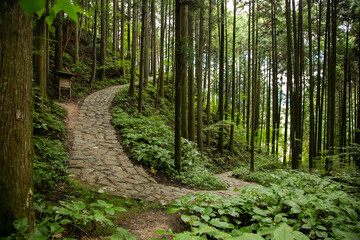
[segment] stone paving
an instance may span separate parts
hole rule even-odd
[[[96,92],[86,97],[79,111],[78,119],[73,132],[74,137],[70,159],[70,177],[74,177],[78,181],[86,186],[94,187],[99,193],[106,192],[118,196],[130,197],[150,201],[157,201],[164,204],[174,201],[178,197],[197,193],[198,191],[189,189],[159,184],[147,173],[144,171],[143,167],[133,165],[133,164],[126,154],[121,144],[117,139],[115,130],[111,122],[110,105],[117,91],[124,86],[114,86]],[[227,172],[219,175],[229,186],[228,190],[212,191],[208,191],[224,196],[229,196],[237,193],[232,190],[235,188],[244,188],[248,183],[229,177],[232,172]]]

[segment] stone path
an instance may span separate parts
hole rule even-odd
[[[133,165],[131,161],[127,156],[117,138],[115,130],[111,122],[110,106],[112,100],[119,89],[125,86],[114,86],[96,92],[86,97],[80,109],[77,121],[73,133],[73,141],[70,159],[70,175],[86,186],[90,186],[95,188],[100,192],[108,192],[113,195],[137,198],[149,201],[158,201],[164,204],[174,201],[178,197],[186,195],[194,194],[199,191],[159,184],[141,167]],[[227,196],[235,194],[233,188],[244,188],[248,183],[229,177],[232,172],[228,172],[218,175],[229,184],[228,190],[216,191],[209,191],[220,195]]]

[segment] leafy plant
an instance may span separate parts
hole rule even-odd
[[[206,167],[210,162],[200,154],[195,143],[183,139],[182,149],[183,163],[183,170],[180,174],[176,174],[174,164],[174,134],[170,127],[163,122],[167,119],[160,115],[145,116],[137,113],[130,114],[124,111],[120,106],[115,106],[112,111],[113,119],[113,124],[120,129],[122,134],[125,138],[123,142],[128,145],[131,153],[134,158],[143,164],[157,171],[178,179],[183,183],[190,186],[209,189],[223,189],[227,186],[212,174]],[[128,107],[130,104],[125,100],[121,100],[121,97],[115,97],[115,103]]]
[[[329,238],[342,239],[356,239],[360,237],[360,226],[359,222],[360,204],[356,197],[345,192],[349,187],[340,184],[328,179],[323,179],[319,176],[293,171],[278,170],[272,173],[260,173],[254,176],[261,176],[263,181],[268,187],[258,185],[250,186],[240,192],[229,199],[208,193],[200,193],[193,196],[182,197],[179,202],[171,203],[167,213],[181,213],[183,221],[189,224],[191,231],[186,233],[190,236],[201,237],[196,239],[211,237],[217,239],[243,239],[247,238],[254,239],[325,239]]]

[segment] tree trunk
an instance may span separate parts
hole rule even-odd
[[[287,76],[287,95],[285,123],[285,127],[284,148],[284,157],[283,162],[285,166],[286,164],[287,141],[287,130],[288,116],[289,106],[288,102],[289,98],[288,96],[290,96],[290,105],[293,100],[292,87],[292,54],[293,50],[292,45],[291,21],[291,15],[290,0],[285,0],[286,4],[286,18],[287,40],[287,53],[286,51],[287,59],[287,68],[286,72]],[[290,127],[292,128],[292,123]]]
[[[224,129],[222,121],[223,121],[224,115],[224,27],[225,29],[224,22],[225,15],[224,10],[224,0],[221,0],[221,20],[220,25],[221,23],[220,34],[220,47],[219,74],[219,103],[218,108],[219,120],[221,124],[219,132],[218,147],[219,152],[223,154],[224,133]]]
[[[127,57],[129,60],[131,56],[130,55],[132,47],[132,44],[130,44],[130,38],[131,40],[130,36],[131,36],[130,32],[131,30],[130,23],[131,9],[134,8],[137,3],[138,2],[133,1],[132,8],[131,5],[131,0],[128,1],[128,7],[127,5],[128,9],[127,8],[128,12],[128,25],[127,23],[128,31],[128,37],[127,35],[128,45]],[[124,0],[123,0],[121,1],[126,1]],[[133,20],[134,22],[134,19]],[[137,19],[136,20],[137,22]]]
[[[248,64],[247,85],[247,98],[246,125],[246,141],[249,145],[250,142],[249,142],[250,118],[250,107],[251,103],[250,99],[251,95],[250,90],[251,92],[251,44],[251,34],[250,36],[251,30],[251,7],[252,1],[249,1],[248,28]]]
[[[120,39],[121,37],[120,55],[122,62],[122,72],[124,76],[126,75],[125,58],[125,20],[126,22],[125,17],[125,0],[121,0],[121,33]],[[130,39],[130,36],[127,37]]]
[[[201,1],[200,12],[200,22],[198,50],[198,54],[196,59],[197,63],[196,65],[197,67],[196,73],[197,91],[197,143],[200,151],[203,152],[203,144],[202,140],[203,124],[202,112],[203,108],[202,84],[203,70],[203,56],[204,34],[204,0]]]
[[[118,18],[117,20],[118,4],[119,6],[118,0],[114,0],[113,3],[113,52],[117,52],[118,50]]]
[[[332,166],[333,164],[331,158],[334,153],[334,148],[335,144],[334,140],[335,136],[335,101],[336,67],[336,34],[337,26],[336,22],[337,10],[337,0],[332,0],[331,5],[331,39],[329,39],[329,43],[331,42],[331,53],[329,61],[328,82],[329,83],[328,90],[328,104],[327,127],[327,144],[326,146],[330,156],[326,158],[325,165],[325,172],[329,174],[332,170]],[[330,55],[330,50],[329,53]]]
[[[37,21],[36,26],[36,48],[37,52],[35,62],[35,67],[36,71],[35,74],[35,78],[36,82],[40,89],[40,95],[45,98],[47,97],[47,88],[46,67],[46,25],[45,16],[41,16]]]
[[[153,84],[156,85],[157,77],[156,75],[157,71],[157,50],[156,39],[157,35],[156,26],[156,11],[155,0],[152,0],[151,3],[151,13],[152,35],[151,39],[152,41],[152,68]],[[165,4],[165,0],[161,0],[163,1],[161,2]]]
[[[138,109],[139,113],[142,113],[142,102],[144,82],[145,72],[145,68],[149,66],[145,66],[146,60],[148,54],[146,54],[147,50],[147,43],[146,45],[147,39],[147,28],[148,4],[148,0],[142,0],[142,19],[141,38],[140,61],[139,80],[139,84],[138,105]]]
[[[190,56],[188,60],[188,136],[190,141],[194,141],[195,139],[195,128],[194,99],[194,93],[195,95],[194,86],[194,62],[193,58],[194,52],[194,44],[193,13],[192,7],[190,5],[188,15],[188,37],[189,41],[188,48],[189,54]],[[198,72],[199,68],[198,63],[199,63],[197,58],[196,61],[196,77],[198,77]],[[197,92],[197,96],[202,98],[202,93]]]
[[[313,65],[312,58],[313,60],[312,43],[312,26],[311,13],[311,9],[312,5],[311,0],[307,0],[308,8],[308,30],[309,52],[309,79],[310,85],[309,94],[310,100],[309,98],[310,104],[310,115],[309,130],[310,128],[309,137],[309,171],[311,172],[314,166],[313,165],[313,160],[315,156],[315,139],[314,118],[314,111],[313,96],[314,88],[313,69]]]
[[[252,117],[251,126],[251,135],[250,152],[251,156],[250,163],[250,172],[254,172],[255,168],[255,154],[254,149],[255,149],[256,125],[256,115],[257,109],[256,111],[257,102],[256,104],[257,98],[257,80],[255,64],[255,57],[256,59],[255,49],[255,0],[252,0],[252,74],[252,98],[251,119]]]
[[[95,0],[95,8],[94,25],[94,31],[93,38],[92,61],[93,63],[92,70],[91,85],[92,87],[95,83],[96,75],[96,52],[97,34],[97,24],[98,6],[98,0]]]
[[[188,5],[185,4],[179,0],[175,0],[175,49],[175,61],[176,65],[175,80],[175,168],[179,173],[181,170],[181,140],[182,122],[181,113],[182,91],[182,79],[185,74],[186,76],[186,60],[184,51],[180,50],[186,46],[185,38],[188,37],[186,33],[188,29],[187,22]]]
[[[29,232],[33,231],[35,220],[33,202],[34,191],[33,186],[33,134],[32,115],[33,111],[32,94],[32,80],[33,76],[32,53],[32,42],[33,38],[32,23],[32,18],[27,16],[21,7],[19,0],[2,0],[0,3],[0,73],[0,189],[0,237],[4,237],[16,232],[13,226],[13,221],[22,218],[27,218],[29,225]]]
[[[107,41],[106,36],[107,38],[106,31],[106,14],[105,10],[106,0],[101,0],[101,27],[101,35],[100,54],[100,70],[99,72],[100,76],[100,80],[103,81],[105,80],[105,67],[106,49],[106,45]]]
[[[235,121],[234,123],[235,117],[235,107],[236,109],[235,102],[236,100],[235,89],[236,80],[235,75],[235,70],[236,64],[235,66],[236,61],[235,54],[236,30],[236,1],[234,1],[234,7],[233,26],[233,42],[232,49],[233,53],[232,58],[232,92],[231,96],[232,100],[231,119],[232,123],[230,131],[230,153],[233,154],[234,150],[234,129]]]
[[[161,3],[161,8],[160,13],[161,11],[161,16],[160,37],[160,62],[159,81],[159,94],[160,98],[164,98],[164,45],[165,39],[164,39],[166,23],[165,22],[165,14],[164,10],[165,6],[165,0],[162,0]],[[156,58],[155,56],[155,60],[156,62]]]
[[[137,0],[133,0],[133,7],[132,5],[133,13],[133,17],[132,36],[132,44],[131,63],[131,76],[129,90],[129,96],[133,98],[135,98],[135,91],[136,73],[136,59],[137,41],[138,35],[137,31],[138,29],[137,24],[138,26],[137,19],[138,16],[137,11]]]
[[[208,46],[207,52],[208,50],[207,57],[207,64],[206,64],[208,71],[208,84],[207,95],[206,112],[207,120],[206,120],[208,127],[210,124],[210,102],[211,98],[210,93],[211,87],[210,83],[211,75],[210,67],[211,57],[211,41],[212,23],[211,19],[212,15],[212,0],[209,0],[209,10],[208,35]],[[210,147],[210,135],[211,131],[209,129],[206,134],[207,140],[207,146]]]
[[[182,47],[181,51],[183,51],[184,63],[183,68],[184,66],[184,70],[181,75],[181,80],[182,90],[181,97],[182,95],[181,102],[182,100],[181,107],[181,131],[182,137],[187,139],[188,137],[188,86],[187,81],[188,83],[187,74],[188,72],[187,67],[188,55],[186,50],[188,47],[188,5],[187,5],[183,7],[182,6],[181,23],[181,35]]]

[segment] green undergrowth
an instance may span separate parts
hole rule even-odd
[[[174,158],[174,133],[170,126],[165,123],[171,122],[167,116],[147,104],[144,108],[144,114],[139,114],[134,104],[133,99],[129,98],[127,94],[127,89],[123,89],[117,94],[114,101],[115,106],[112,110],[113,120],[113,124],[120,129],[124,138],[123,142],[128,145],[130,151],[133,157],[142,164],[156,171],[171,177],[171,178],[180,180],[183,184],[204,189],[223,189],[227,186],[214,176],[213,172],[210,171],[211,163],[207,157],[201,155],[197,148],[197,144],[182,138],[182,170],[180,174],[175,171]],[[167,114],[171,115],[171,110]],[[167,110],[162,109],[163,112]]]
[[[69,155],[67,149],[67,136],[66,127],[62,120],[66,115],[66,110],[55,102],[44,99],[39,95],[36,88],[33,93],[34,99],[33,124],[34,144],[34,184],[35,192],[40,194],[57,190],[58,183],[63,183],[66,179],[67,171],[67,163],[69,159]]]
[[[181,219],[190,226],[191,231],[173,235],[178,239],[278,239],[360,239],[360,233],[360,205],[359,198],[352,194],[351,187],[311,174],[286,170],[279,170],[258,173],[250,179],[268,186],[254,185],[242,190],[236,195],[229,199],[207,193],[202,193],[191,196],[182,197],[180,202],[171,203],[167,213],[181,213]]]

